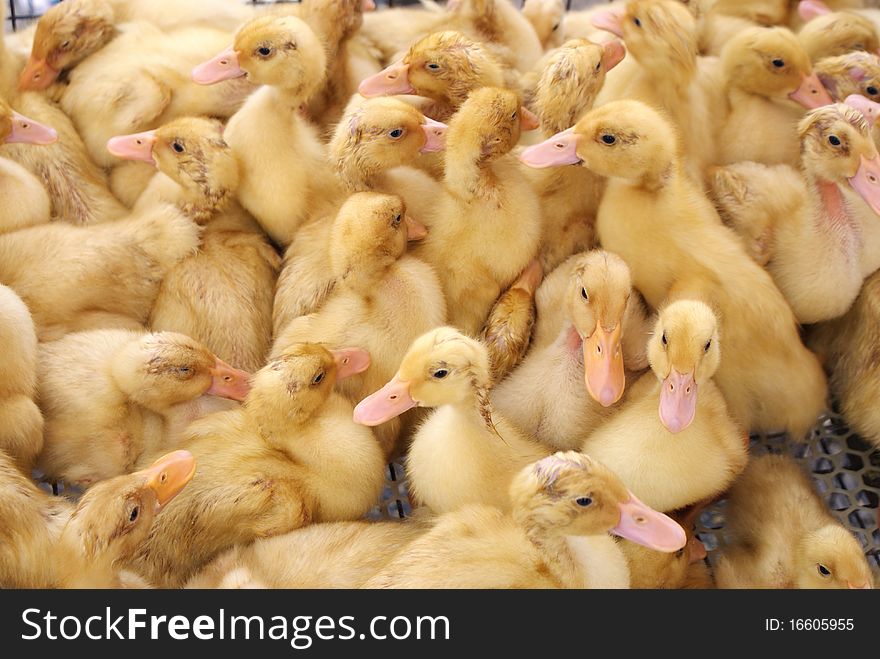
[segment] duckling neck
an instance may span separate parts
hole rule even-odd
[[[80,535],[74,527],[76,521],[71,519],[65,527],[59,539],[56,554],[56,568],[59,587],[68,588],[113,588],[118,587],[118,577],[114,567],[112,557],[102,557],[89,561],[84,554],[85,549]]]
[[[447,188],[465,197],[480,198],[490,197],[493,191],[497,188],[498,178],[492,167],[493,162],[486,159],[479,153],[475,153],[473,147],[469,145],[453,145],[447,148],[447,154],[444,180]]]
[[[185,191],[178,206],[182,213],[199,225],[204,226],[217,214],[223,211],[229,204],[232,198],[231,191],[226,188],[215,189],[207,188],[196,191]]]
[[[253,427],[257,429],[260,436],[269,446],[287,452],[290,446],[290,438],[298,433],[299,429],[309,423],[314,411],[296,406],[295,400],[289,399],[284,406],[267,404],[252,399],[244,403],[243,409]]]
[[[859,229],[850,212],[842,192],[838,184],[815,177],[809,177],[809,181],[816,197],[816,201],[820,211],[820,219],[832,233],[850,235],[859,233]]]
[[[586,581],[586,576],[573,551],[568,537],[560,534],[546,525],[530,520],[526,527],[526,535],[538,551],[545,565],[555,580],[564,588],[584,588]]]

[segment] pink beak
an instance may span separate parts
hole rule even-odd
[[[416,91],[411,85],[408,78],[408,67],[402,60],[391,65],[378,73],[363,80],[357,89],[361,95],[368,98],[377,96],[405,94],[412,94]]]
[[[848,581],[847,583],[848,589],[872,589],[871,583],[867,582],[866,582],[860,585],[855,585]]]
[[[210,371],[212,378],[212,384],[205,393],[238,401],[244,401],[251,388],[250,384],[251,374],[234,368],[216,357],[215,365]]]
[[[156,166],[153,156],[153,148],[157,141],[156,130],[139,133],[114,137],[107,141],[107,149],[112,155],[129,160],[142,161]]]
[[[606,72],[612,69],[624,59],[626,51],[622,43],[616,40],[612,40],[603,44],[604,51],[602,57],[602,61]]]
[[[827,14],[831,12],[830,8],[825,3],[818,0],[801,0],[798,6],[798,12],[800,17],[804,22],[808,22],[819,16]]]
[[[13,111],[12,116],[12,129],[5,141],[7,143],[25,143],[39,145],[49,145],[55,143],[58,139],[58,135],[55,129],[42,124]]]
[[[376,10],[376,5],[374,0],[362,0],[362,11],[367,12]]]
[[[408,215],[404,215],[404,221],[406,225],[407,235],[407,241],[416,241],[424,239],[428,233],[427,229],[425,226]]]
[[[425,121],[422,125],[422,129],[425,135],[426,140],[424,145],[420,150],[421,153],[430,153],[442,151],[445,147],[445,137],[448,126],[431,118],[425,117]]]
[[[622,22],[625,12],[623,9],[611,9],[598,13],[593,16],[591,21],[593,26],[599,29],[607,31],[623,39]]]
[[[685,429],[692,423],[696,413],[697,389],[693,373],[682,374],[672,367],[669,375],[661,384],[659,412],[662,423],[669,431],[675,434]]]
[[[371,365],[371,357],[368,351],[360,348],[344,348],[330,351],[333,357],[337,367],[336,380],[341,380],[346,378],[366,371]]]
[[[226,80],[244,76],[248,74],[240,67],[238,55],[233,46],[231,46],[210,60],[195,67],[192,71],[192,80],[198,84],[205,85],[211,85]]]
[[[520,156],[520,161],[529,167],[542,168],[565,165],[578,164],[581,160],[577,153],[578,137],[573,127],[559,133],[539,144],[526,148]]]
[[[801,83],[797,90],[789,94],[789,98],[797,102],[807,109],[815,109],[833,103],[833,101],[816,74],[812,74],[803,76]]]
[[[687,543],[687,536],[683,528],[671,518],[650,508],[630,493],[630,499],[619,505],[621,513],[620,521],[611,533],[654,550],[669,553],[682,549]]]
[[[850,185],[872,209],[876,214],[880,215],[880,157],[876,156],[870,159],[860,156],[860,165],[854,176],[848,180]]]
[[[419,405],[410,395],[409,390],[410,384],[396,376],[381,389],[364,399],[355,407],[353,418],[356,423],[368,426],[377,426],[390,420]]]
[[[689,564],[697,563],[705,559],[708,554],[704,545],[696,536],[689,538],[687,543],[688,559]]]
[[[878,116],[878,110],[880,110],[880,104],[877,103],[861,95],[855,94],[848,96],[845,100],[845,104],[861,112],[872,128]]]
[[[534,130],[540,127],[540,122],[537,116],[525,107],[520,107],[521,129],[524,131],[529,131]]]

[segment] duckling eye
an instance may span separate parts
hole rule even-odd
[[[552,31],[556,31],[560,27],[560,23],[556,23],[552,28]]]
[[[517,118],[517,113],[515,110],[511,116],[511,121],[515,121]]]
[[[183,153],[185,150],[183,144],[178,141],[176,141],[171,144],[173,150],[178,153]]]
[[[823,578],[827,578],[831,576],[831,572],[825,565],[821,564],[817,564],[817,571]]]
[[[596,64],[595,68],[595,72],[596,70],[598,72],[601,68],[602,63],[601,60]]]
[[[834,135],[831,135],[828,137],[828,141],[831,145],[835,146],[839,146],[841,145],[841,141],[838,137]]]
[[[193,368],[186,366],[181,366],[177,368],[177,374],[181,377],[189,377],[192,373]]]
[[[593,502],[592,498],[588,497],[579,497],[574,501],[577,505],[582,507],[586,507],[590,506]]]
[[[585,301],[589,302],[589,297],[586,288],[582,287],[581,292],[581,296]]]
[[[614,145],[616,142],[616,136],[609,134],[603,134],[601,137],[602,142],[607,145]]]
[[[633,22],[636,26],[641,28],[642,26],[642,24],[639,18],[637,18],[637,17],[633,19]]]
[[[446,369],[439,369],[433,373],[432,376],[436,379],[441,379],[445,378],[448,374],[448,370]]]
[[[325,375],[324,371],[320,372],[316,375],[315,376],[312,381],[312,385],[316,385],[320,384],[323,380]]]
[[[866,91],[869,95],[874,96],[878,95],[878,91],[877,87],[873,86],[867,86]]]
[[[136,521],[139,515],[139,508],[140,507],[136,506],[131,509],[129,517],[129,522],[132,523]]]
[[[426,68],[432,71],[439,71],[441,67],[438,63],[432,62],[430,62],[426,64]]]
[[[682,557],[684,553],[684,548],[682,548],[675,552],[674,556],[677,559]]]
[[[778,68],[782,68],[785,66],[785,62],[783,59],[777,58],[773,60],[772,61],[771,63],[774,67]]]
[[[402,137],[404,133],[404,129],[400,128],[396,128],[388,132],[388,136],[392,139],[396,140]]]
[[[69,49],[71,45],[71,41],[67,40],[62,43],[59,47],[61,50],[65,50]]]
[[[266,46],[262,46],[257,49],[256,52],[258,55],[265,58],[271,56],[273,53],[273,48]]]
[[[668,340],[665,331],[664,331],[661,336],[661,342],[664,347],[669,345],[668,344]]]
[[[399,227],[400,224],[402,219],[402,215],[398,213],[392,222],[393,227],[395,228]]]
[[[704,352],[708,352],[711,346],[711,339],[708,341],[707,341],[704,347]]]

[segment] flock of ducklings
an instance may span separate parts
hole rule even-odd
[[[236,0],[65,0],[26,31],[7,36],[0,52],[0,374],[0,585],[18,587],[260,587],[871,588],[874,579],[858,541],[831,516],[798,465],[783,457],[748,458],[748,431],[808,431],[834,394],[855,429],[880,444],[880,273],[880,124],[880,13],[852,0],[634,0],[566,14],[560,0],[464,0],[374,11],[371,0],[303,0],[301,4],[256,8]],[[416,513],[406,522],[364,522],[382,490],[386,460],[404,455]],[[701,508],[726,495],[728,544],[711,574],[692,525]],[[33,471],[86,490],[77,503],[45,493],[31,478]]]

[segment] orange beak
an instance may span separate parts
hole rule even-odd
[[[20,91],[39,91],[47,89],[59,76],[60,71],[55,69],[48,64],[45,58],[39,59],[32,55],[29,59],[25,67],[20,76],[18,87]]]
[[[586,387],[591,397],[605,407],[615,404],[623,394],[625,386],[625,379],[621,343],[622,324],[618,323],[615,328],[609,331],[604,328],[600,319],[592,335],[583,341],[583,351]]]
[[[196,467],[194,458],[190,452],[183,450],[179,450],[161,457],[150,467],[138,473],[146,479],[145,485],[155,493],[160,509],[180,493],[193,477]]]

